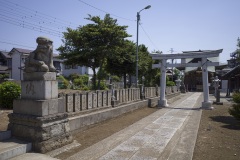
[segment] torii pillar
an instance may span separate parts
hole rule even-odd
[[[208,71],[207,66],[208,68],[207,63],[208,65],[207,60],[207,58],[205,57],[203,57],[201,61],[202,65],[202,75],[203,89],[204,95],[203,93],[204,99],[204,101],[202,103],[202,108],[209,109],[213,109],[212,105],[211,107],[212,102],[209,99],[209,87],[208,83],[209,85],[208,80]]]
[[[166,68],[167,70],[166,63],[167,59],[162,59],[162,63],[160,63],[161,67],[161,76],[160,87],[161,85],[160,90],[160,100],[158,101],[158,105],[159,107],[164,106],[164,107],[168,106],[167,101],[165,97],[166,83]]]
[[[206,59],[208,58],[215,57],[219,57],[219,55],[222,51],[222,49],[218,50],[207,50],[203,51],[199,50],[200,51],[194,51],[184,52],[180,54],[150,54],[151,58],[157,60],[161,60],[161,64],[153,64],[153,68],[161,68],[161,73],[160,94],[160,99],[158,102],[158,107],[164,107],[168,106],[167,101],[165,97],[166,81],[166,71],[167,67],[202,67],[202,78],[203,84],[204,100],[202,103],[202,108],[207,109],[213,109],[213,107],[211,107],[212,102],[209,100],[209,96],[208,75],[208,71],[207,67],[210,66],[218,66],[220,62],[211,62]],[[195,63],[186,63],[186,58],[201,58],[201,62]],[[169,59],[181,59],[181,63],[175,64],[171,64],[167,63],[168,58]]]

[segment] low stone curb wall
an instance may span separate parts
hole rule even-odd
[[[88,114],[72,116],[73,117],[69,117],[69,121],[70,131],[73,132],[78,132],[78,131],[86,129],[89,126],[109,119],[114,118],[123,114],[126,113],[148,106],[149,107],[153,107],[157,106],[159,98],[160,97],[154,97],[152,98],[147,99],[140,101],[134,102],[122,105],[117,107],[111,108],[106,108],[103,110],[93,112]],[[172,98],[176,96],[180,95],[180,92],[176,92],[178,93],[173,93],[166,96],[168,100],[169,99]]]

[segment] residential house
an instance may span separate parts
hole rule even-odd
[[[62,64],[62,75],[67,76],[71,75],[69,74],[74,74],[74,73],[82,75],[85,74],[89,75],[89,68],[84,66],[83,67],[76,65],[67,65],[63,63]]]
[[[227,96],[230,96],[230,92],[236,91],[240,91],[240,61],[238,61],[239,55],[239,50],[236,50],[236,51],[230,54],[231,59],[229,60],[228,61],[228,66],[230,69],[228,72],[223,75],[221,79],[227,81]]]
[[[0,74],[10,74],[11,62],[11,58],[8,54],[8,52],[4,51],[0,51]]]
[[[15,80],[23,80],[23,74],[24,64],[26,59],[33,50],[24,49],[20,48],[13,48],[9,53],[8,55],[10,56],[12,63],[11,62],[11,67],[9,67],[10,71],[10,78],[14,79]],[[53,54],[53,64],[56,69],[58,73],[64,76],[68,76],[73,73],[82,74],[88,74],[88,68],[86,67],[82,67],[70,65],[67,66],[63,64],[63,60],[61,60],[58,58],[58,54]]]

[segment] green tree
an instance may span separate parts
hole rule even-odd
[[[110,56],[114,56],[118,49],[123,47],[125,37],[126,38],[131,36],[126,32],[127,26],[119,26],[116,19],[112,19],[109,14],[106,14],[103,20],[98,16],[93,16],[89,15],[86,19],[92,22],[92,23],[86,25],[75,29],[67,28],[67,31],[62,34],[64,34],[63,41],[64,44],[59,47],[58,50],[60,53],[60,57],[65,60],[65,64],[75,64],[81,66],[86,66],[92,68],[93,72],[93,85],[96,90],[96,68],[102,69],[105,59]]]
[[[139,83],[144,83],[145,86],[155,86],[155,85],[160,83],[160,69],[152,69],[152,65],[155,63],[159,63],[159,61],[153,60],[152,59],[149,54],[148,49],[145,45],[140,45],[139,48],[139,68],[139,75],[138,80],[139,78]],[[145,78],[144,82],[142,82],[143,78],[142,80],[143,75]],[[162,53],[159,51],[155,51],[156,54],[156,52],[160,54]]]
[[[127,75],[133,75],[135,72],[135,64],[136,66],[135,57],[135,45],[132,41],[126,40],[125,39],[123,47],[118,49],[118,53],[117,51],[116,54],[112,56],[109,56],[107,60],[106,69],[111,75],[116,75],[124,78],[124,88],[126,88],[126,79]]]
[[[236,49],[237,55],[237,59],[239,63],[240,61],[240,40],[238,36],[237,43],[237,51]]]

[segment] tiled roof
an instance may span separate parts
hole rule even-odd
[[[31,50],[19,48],[13,48],[12,51],[14,49],[21,53],[29,54],[35,50]],[[53,57],[58,57],[59,55],[55,53],[53,53]]]
[[[9,67],[0,65],[0,71],[6,71],[8,68]]]
[[[20,48],[12,48],[14,49],[21,53],[31,53],[33,50],[24,49]]]
[[[0,51],[2,55],[6,58],[11,58],[9,54],[8,55],[9,52],[4,51]]]

